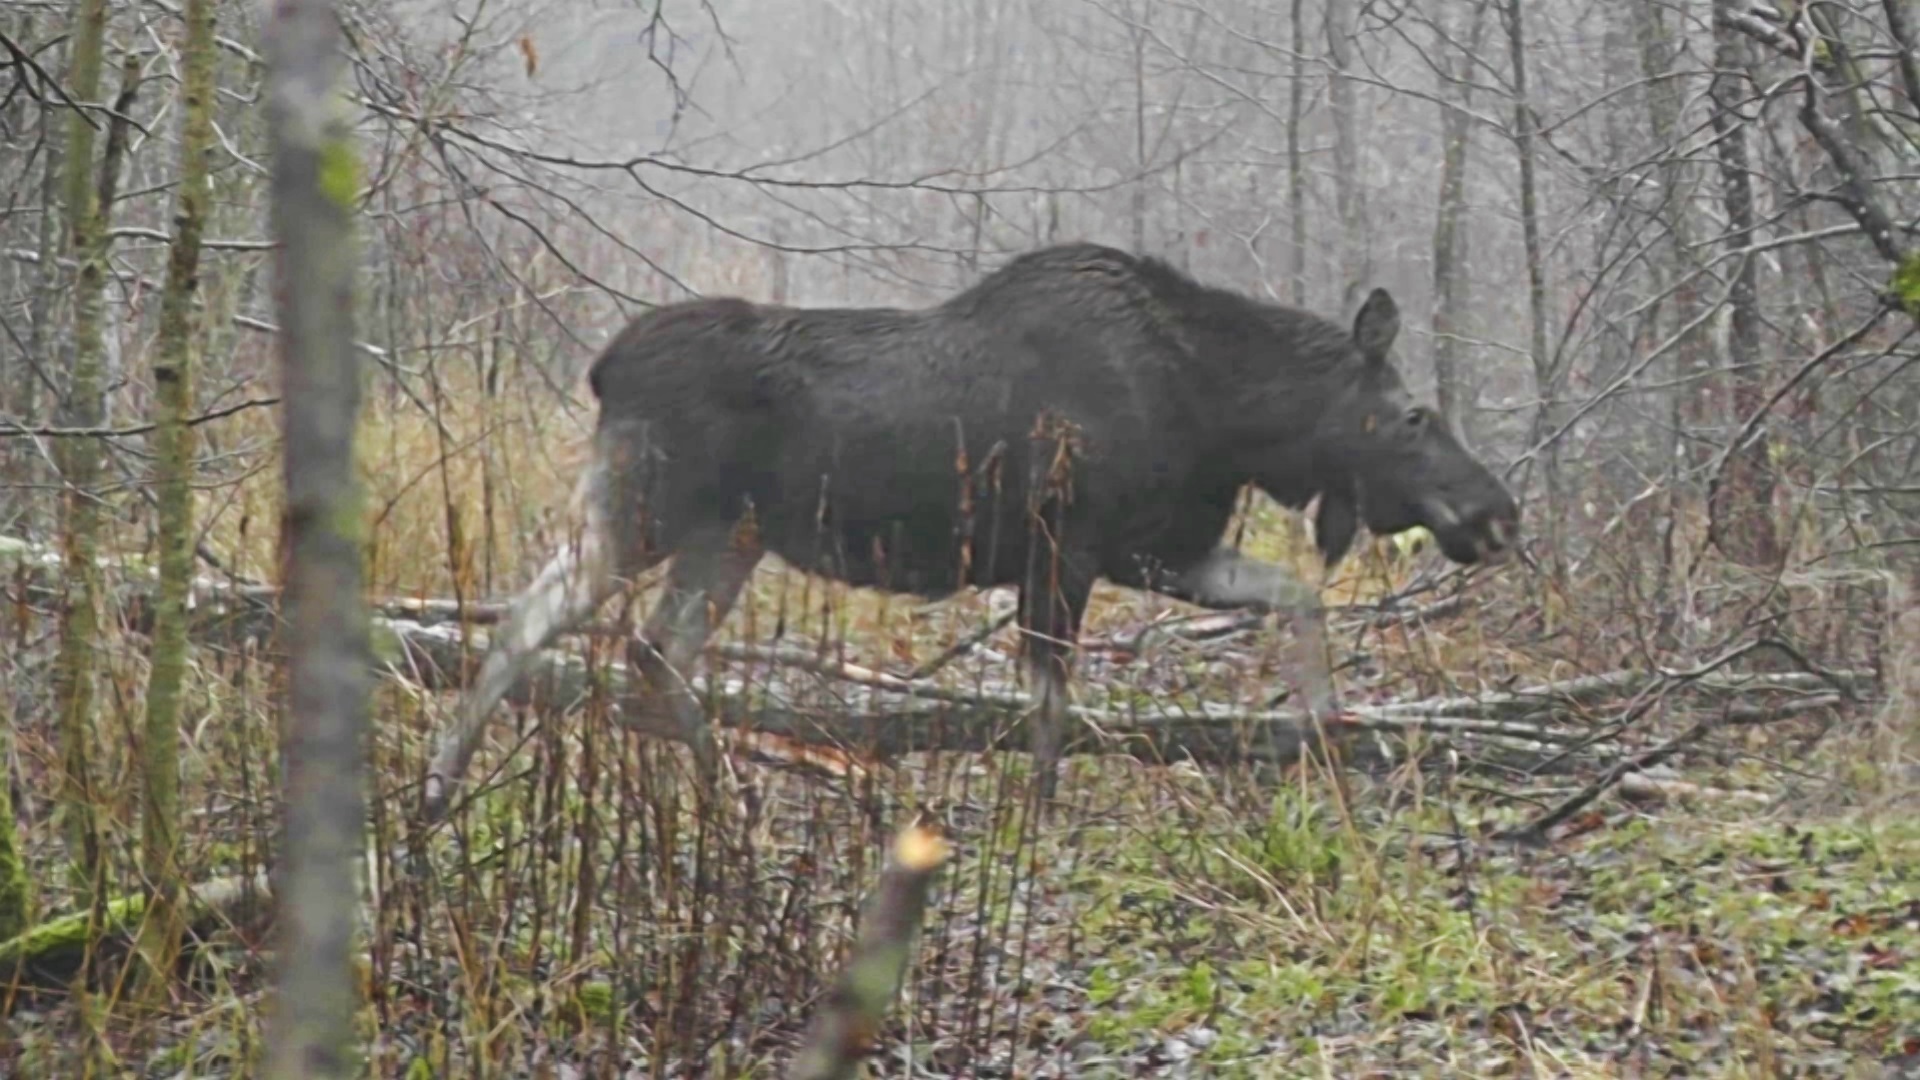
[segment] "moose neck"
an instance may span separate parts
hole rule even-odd
[[[1350,337],[1336,325],[1311,313],[1234,297],[1240,303],[1196,311],[1185,328],[1195,364],[1195,387],[1212,422],[1210,429],[1221,442],[1216,451],[1232,458],[1250,454],[1266,457],[1279,450],[1305,461],[1314,456],[1327,419],[1351,394],[1359,375]]]

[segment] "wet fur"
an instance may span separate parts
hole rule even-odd
[[[1344,329],[1316,316],[1200,285],[1164,264],[1091,244],[1030,252],[942,305],[926,309],[793,309],[718,298],[671,305],[635,320],[594,364],[588,377],[602,414],[598,452],[635,474],[609,489],[609,513],[644,519],[646,549],[675,551],[689,532],[752,510],[763,544],[796,567],[860,584],[939,597],[960,587],[1018,584],[1035,556],[1026,508],[1052,494],[1034,482],[1059,449],[1057,441],[1033,438],[1042,410],[1070,425],[1074,467],[1057,537],[1069,574],[1138,583],[1145,564],[1180,568],[1201,559],[1221,540],[1242,485],[1256,481],[1284,504],[1300,508],[1324,488],[1351,480],[1311,444],[1319,421],[1368,376]]]

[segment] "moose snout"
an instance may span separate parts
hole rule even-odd
[[[1520,536],[1518,506],[1503,490],[1493,497],[1464,505],[1439,499],[1429,499],[1425,507],[1430,530],[1434,532],[1444,554],[1453,561],[1464,564],[1499,564],[1514,550]]]
[[[1513,499],[1503,489],[1497,497],[1490,500],[1467,519],[1466,525],[1474,558],[1465,561],[1494,565],[1503,562],[1516,548],[1520,539],[1519,509]]]
[[[1517,512],[1508,507],[1487,515],[1480,531],[1481,535],[1475,542],[1480,562],[1495,564],[1502,562],[1515,548],[1519,539],[1519,525]]]

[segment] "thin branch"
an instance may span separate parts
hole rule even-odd
[[[1617,784],[1628,774],[1640,772],[1664,760],[1700,739],[1716,726],[1716,719],[1708,718],[1696,723],[1680,735],[1645,751],[1618,761],[1594,781],[1549,811],[1526,824],[1497,835],[1499,839],[1526,844],[1540,844],[1547,832],[1570,818]]]
[[[1895,240],[1896,226],[1873,194],[1868,177],[1871,171],[1854,147],[1844,139],[1820,109],[1816,83],[1810,76],[1805,79],[1803,99],[1799,114],[1802,124],[1826,152],[1840,175],[1840,192],[1835,198],[1859,223],[1878,253],[1896,267],[1903,264],[1904,254]]]
[[[48,89],[95,130],[99,130],[99,123],[89,115],[88,110],[66,93],[58,80],[45,70],[33,56],[11,37],[0,31],[0,46],[14,58],[14,62],[24,67],[39,77],[43,88]],[[30,94],[44,103],[45,99],[30,89]]]
[[[154,422],[122,427],[75,427],[43,426],[31,427],[0,422],[0,437],[95,438],[118,438],[142,435],[152,432],[158,427]],[[232,416],[251,409],[276,406],[283,400],[276,396],[248,399],[192,417],[187,422],[187,426],[193,427]]]

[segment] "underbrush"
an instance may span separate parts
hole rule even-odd
[[[1483,846],[1475,836],[1501,816],[1471,805],[1370,815],[1364,831],[1344,831],[1328,814],[1303,844],[1300,800],[1280,797],[1268,818],[1199,835],[1141,836],[1116,851],[1114,872],[1092,872],[1082,880],[1090,934],[1120,945],[1088,974],[1089,1036],[1122,1076],[1138,1060],[1204,1062],[1210,1075],[1511,1075],[1882,1075],[1883,1061],[1915,1054],[1920,1027],[1920,833],[1912,808],[1848,813],[1817,821],[1617,812],[1584,836],[1542,852]],[[1183,847],[1194,856],[1181,862],[1165,854]]]
[[[775,1075],[847,945],[893,829],[918,815],[945,829],[955,845],[876,1072],[887,1076],[1879,1075],[1882,1061],[1920,1052],[1920,831],[1911,794],[1914,717],[1871,697],[1716,729],[1660,766],[1694,789],[1647,804],[1608,791],[1532,845],[1502,838],[1591,784],[1593,768],[1515,772],[1441,739],[1355,769],[1199,766],[1093,754],[1072,760],[1056,817],[1035,823],[1023,803],[1030,762],[1021,754],[947,752],[821,775],[736,759],[720,798],[697,800],[683,752],[619,729],[600,690],[545,718],[503,710],[450,823],[429,831],[413,815],[423,763],[453,701],[401,669],[376,693],[363,943],[370,1073],[381,1077]],[[526,579],[560,536],[584,427],[514,398],[453,394],[432,419],[408,402],[373,402],[360,449],[369,496],[369,592],[375,595],[501,599]],[[1464,581],[1429,554],[1376,540],[1326,583],[1346,705],[1490,694],[1654,661],[1655,637],[1620,617],[1633,601],[1599,569],[1583,589],[1554,589],[1523,568]],[[161,1001],[136,1001],[111,937],[85,958],[96,980],[83,1001],[69,995],[70,966],[14,994],[1,1060],[15,1075],[252,1076],[257,1068],[273,937],[259,910],[223,907],[196,925],[199,947]],[[185,863],[195,880],[252,880],[269,868],[277,813],[273,643],[252,638],[196,650],[184,751]],[[1083,633],[1083,696],[1142,710],[1203,703],[1259,710],[1287,690],[1283,626],[1238,624],[1213,637],[1177,632],[1196,613],[1169,600],[1101,587]],[[809,581],[768,562],[720,639],[763,643],[777,629],[855,666],[897,672],[928,663],[1006,604],[974,593],[933,605]],[[97,792],[113,847],[111,894],[138,894],[131,734],[139,725],[144,643],[129,619],[104,644]],[[236,451],[238,485],[201,496],[208,543],[239,574],[271,579],[277,475]],[[43,914],[71,909],[50,793],[51,729],[28,723],[15,740],[20,815]],[[1571,724],[1633,751],[1673,738],[1693,714],[1626,696],[1566,704]],[[1246,513],[1246,547],[1316,573],[1299,519],[1258,501]],[[1002,628],[940,674],[956,688],[1012,679],[1015,633]],[[45,618],[8,625],[24,684],[44,679]],[[620,661],[618,642],[588,635],[567,643],[596,672]],[[269,461],[269,425],[255,417],[234,443]],[[1816,659],[1837,670],[1858,657],[1821,637]],[[129,527],[118,546],[137,571],[139,534]]]

